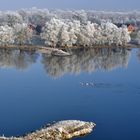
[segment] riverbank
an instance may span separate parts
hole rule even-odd
[[[69,120],[65,121],[61,121],[54,124],[50,126],[37,131],[27,135],[24,137],[13,137],[9,138],[2,136],[4,137],[0,137],[0,140],[63,140],[72,139],[72,138],[86,135],[92,132],[96,125],[97,124],[91,123],[93,122],[88,122],[73,120]]]
[[[0,46],[0,49],[6,49],[10,50],[8,49],[14,50],[27,51],[31,52],[35,52],[44,53],[50,55],[65,56],[69,56],[70,54],[68,52],[64,51],[61,49],[48,47],[42,46],[38,46],[26,45],[18,46],[14,45],[11,45],[7,46]]]
[[[99,45],[93,46],[77,46],[65,47],[61,47],[57,48],[56,46],[56,48],[44,46],[38,46],[40,45],[35,46],[31,45],[24,45],[18,46],[14,45],[4,46],[0,46],[0,49],[8,49],[8,50],[10,49],[24,51],[35,52],[44,53],[50,55],[66,56],[67,56],[71,55],[69,51],[79,49],[90,49],[94,48],[92,49],[109,48],[129,48],[127,49],[136,48],[140,48],[140,45],[131,44],[127,44],[123,46],[111,46],[103,45],[97,46]]]

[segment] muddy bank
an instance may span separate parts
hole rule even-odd
[[[51,125],[50,126],[37,131],[27,135],[23,137],[13,137],[9,138],[2,136],[4,137],[0,137],[0,140],[66,140],[71,139],[75,137],[78,137],[86,135],[92,132],[96,125],[97,124],[95,124],[91,122],[87,122],[75,120],[68,120],[66,121],[61,121]]]

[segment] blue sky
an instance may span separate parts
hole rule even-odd
[[[87,9],[100,10],[104,10],[111,11],[109,10],[118,11],[125,11],[136,10],[140,10],[140,0],[0,0],[0,10],[16,10],[22,8],[28,8],[35,7],[40,8],[57,9]]]

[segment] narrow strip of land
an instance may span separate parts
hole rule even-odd
[[[140,48],[140,45],[128,44],[127,44],[123,46],[109,46],[105,45],[97,46],[98,45],[94,46],[85,46],[87,47],[79,46],[66,47],[52,48],[54,47],[38,46],[26,45],[18,46],[14,45],[4,46],[0,46],[0,49],[10,49],[24,51],[32,51],[36,52],[43,53],[50,55],[63,56],[67,56],[72,55],[69,52],[69,50],[82,49],[82,48],[85,49],[94,48],[92,49],[103,48],[129,48],[127,49],[136,48]]]
[[[92,132],[92,131],[95,127],[97,125],[91,122],[87,122],[74,120],[68,120],[66,121],[61,121],[54,124],[50,126],[37,131],[27,135],[24,137],[13,137],[9,138],[2,136],[4,137],[0,137],[0,140],[65,140],[70,139],[74,137],[83,136]]]

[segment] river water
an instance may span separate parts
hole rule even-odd
[[[107,49],[102,49],[79,50],[74,51],[72,56],[64,57],[50,56],[43,54],[39,54],[32,52],[24,52],[9,50],[0,50],[0,135],[15,136],[23,135],[32,131],[34,131],[53,121],[68,120],[76,120],[91,121],[96,123],[96,129],[89,135],[85,137],[75,139],[78,140],[82,139],[87,140],[140,140],[140,75],[139,77],[140,69],[140,49]]]

